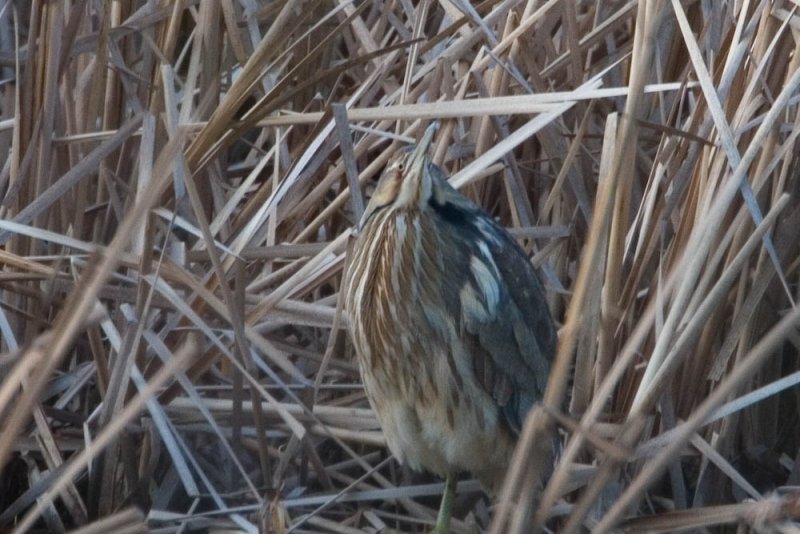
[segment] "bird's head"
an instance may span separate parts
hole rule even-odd
[[[437,123],[432,123],[425,131],[420,142],[410,150],[403,150],[391,159],[378,182],[377,186],[361,220],[360,227],[364,226],[376,213],[386,210],[412,210],[422,208],[431,196],[433,187],[431,173],[429,169],[430,161],[428,154],[437,127]]]

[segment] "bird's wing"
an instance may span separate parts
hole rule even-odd
[[[556,342],[556,335],[541,283],[527,257],[515,242],[504,232],[494,232],[471,253],[469,281],[460,290],[463,339],[472,355],[476,379],[498,404],[512,428],[518,431],[532,405],[542,397],[548,377]],[[495,225],[487,217],[480,224]]]
[[[476,380],[495,401],[512,429],[518,432],[527,413],[535,402],[541,399],[545,388],[556,343],[556,333],[541,283],[526,255],[516,242],[486,214],[447,184],[441,171],[430,205],[443,224],[452,225],[448,232],[443,229],[440,234],[448,236],[450,241],[442,243],[453,261],[448,267],[451,274],[442,281],[442,291],[452,312],[459,318],[458,334],[466,349],[465,358],[471,358]]]

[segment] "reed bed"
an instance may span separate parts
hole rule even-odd
[[[392,459],[360,385],[340,292],[352,229],[387,159],[435,119],[441,123],[432,155],[459,188],[509,228],[540,268],[559,327],[559,347],[545,398],[528,419],[502,493],[491,501],[467,475],[460,481],[453,532],[758,531],[797,532],[800,527],[800,390],[798,290],[800,195],[800,13],[791,0],[692,1],[556,0],[272,0],[7,0],[0,3],[0,155],[0,529],[12,531],[423,532],[431,527],[443,484],[432,476],[407,472]],[[554,467],[544,452],[555,432],[562,446]]]

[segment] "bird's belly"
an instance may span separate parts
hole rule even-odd
[[[440,387],[426,390],[422,387],[416,395],[408,395],[408,391],[399,391],[396,382],[377,384],[365,377],[368,396],[381,424],[388,446],[399,462],[416,470],[424,470],[443,476],[467,470],[477,477],[488,491],[495,490],[502,479],[511,457],[515,440],[501,420],[496,404],[475,384],[440,386],[452,382],[452,375],[437,381]]]

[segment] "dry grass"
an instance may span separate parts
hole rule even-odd
[[[800,392],[798,287],[800,207],[800,12],[791,0],[699,1],[323,0],[34,0],[0,2],[2,90],[0,204],[0,528],[129,532],[198,529],[285,532],[374,532],[385,527],[419,533],[430,527],[443,484],[429,477],[407,473],[392,460],[360,386],[339,292],[350,232],[374,180],[391,154],[434,119],[442,121],[433,157],[450,172],[454,184],[500,219],[523,243],[544,275],[554,315],[561,320],[560,346],[544,403],[530,416],[499,503],[493,509],[467,477],[460,483],[455,532],[601,531],[730,528],[797,532],[800,513]],[[565,444],[554,471],[542,452],[556,428]]]

